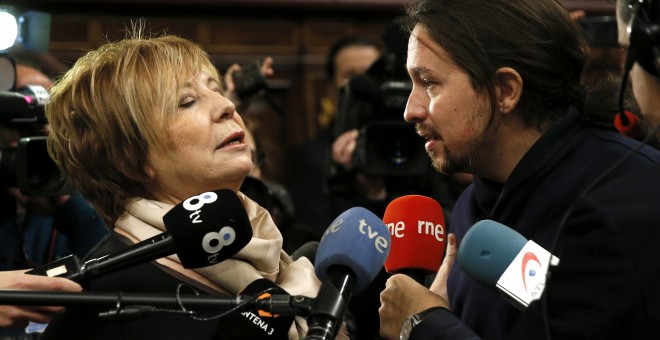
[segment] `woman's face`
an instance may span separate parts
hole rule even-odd
[[[219,82],[206,73],[201,73],[180,89],[177,109],[173,120],[169,127],[169,134],[174,146],[169,155],[156,150],[151,150],[145,170],[152,180],[147,186],[147,190],[159,201],[176,204],[194,195],[207,191],[219,189],[229,189],[238,191],[243,180],[252,167],[251,152],[245,140],[245,127],[232,102],[223,96]]]

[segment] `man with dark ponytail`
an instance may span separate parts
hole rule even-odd
[[[630,266],[642,265],[641,258],[623,256],[620,252],[636,246],[630,238],[602,236],[616,246],[610,254],[594,244],[579,238],[595,229],[606,234],[613,229],[598,229],[607,217],[616,215],[621,206],[607,205],[596,196],[597,205],[586,215],[578,214],[586,204],[582,198],[606,188],[628,173],[657,164],[660,157],[659,151],[617,133],[612,124],[616,110],[603,110],[594,100],[599,89],[583,87],[581,79],[589,51],[581,32],[559,1],[553,0],[419,0],[408,6],[411,32],[408,48],[407,69],[414,83],[404,117],[417,125],[418,134],[427,140],[426,147],[436,169],[446,173],[464,171],[474,174],[473,184],[465,190],[455,205],[445,261],[429,290],[403,274],[391,276],[381,296],[381,335],[389,339],[400,337],[415,339],[472,338],[503,339],[508,336],[519,339],[540,339],[546,334],[544,326],[549,324],[549,334],[557,339],[580,338],[607,338],[617,334],[624,338],[645,338],[642,322],[652,322],[644,327],[658,327],[658,317],[633,321],[632,305],[640,314],[660,304],[657,297],[644,303],[645,292],[657,291],[658,277],[657,255],[653,255],[653,274],[635,276],[629,288],[624,273],[632,275]],[[547,289],[547,314],[540,302],[532,303],[525,313],[508,303],[494,287],[486,287],[474,280],[458,266],[452,266],[457,245],[473,224],[482,219],[491,219],[506,225],[559,257],[560,265],[553,269]],[[634,326],[642,329],[634,333],[617,332],[607,333],[606,328],[618,326],[629,330]],[[625,220],[613,218],[619,228],[626,227]],[[583,225],[583,216],[589,216],[595,224]],[[601,306],[614,303],[609,311],[620,312],[605,313]],[[564,223],[562,218],[572,212],[573,218]],[[637,280],[655,277],[643,285]],[[659,239],[652,235],[644,244]],[[556,235],[562,235],[555,248]],[[585,241],[583,249],[576,240]],[[648,220],[660,222],[660,216]]]

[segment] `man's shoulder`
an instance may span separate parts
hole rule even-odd
[[[660,163],[656,163],[651,165],[643,166],[631,170],[612,180],[592,192],[590,196],[602,197],[602,199],[630,200],[641,204],[645,202],[650,203],[660,202],[660,196],[657,195],[660,191]]]
[[[625,136],[618,132],[603,128],[590,127],[589,130],[595,144],[599,146],[605,152],[611,152],[613,157],[620,156],[628,156],[631,160],[636,161],[646,162],[650,164],[660,163],[660,150],[657,149],[643,142]]]

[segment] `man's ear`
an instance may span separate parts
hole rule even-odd
[[[523,86],[523,81],[519,73],[515,70],[509,67],[502,67],[496,71],[495,75],[496,79],[496,90],[498,110],[500,113],[507,114],[513,111],[517,105],[522,94]]]

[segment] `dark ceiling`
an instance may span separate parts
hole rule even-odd
[[[64,13],[71,14],[97,12],[102,12],[106,14],[143,14],[147,15],[184,13],[188,15],[193,14],[207,14],[219,11],[224,13],[252,11],[256,14],[266,11],[270,13],[277,11],[288,12],[292,11],[333,13],[345,11],[365,12],[365,16],[370,12],[389,12],[401,10],[402,6],[412,0],[4,0],[0,0],[0,4],[7,4],[20,10],[29,9],[45,11],[55,14]],[[588,15],[611,15],[614,11],[614,6],[605,0],[561,0],[569,10],[581,9],[586,11]]]

